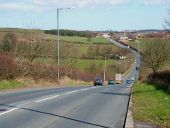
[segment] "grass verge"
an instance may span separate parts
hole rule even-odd
[[[155,124],[159,126],[161,127],[159,128],[170,128],[170,95],[162,90],[158,90],[152,85],[144,83],[138,83],[133,86],[133,114],[134,120],[142,122],[147,122]]]
[[[7,89],[12,89],[24,87],[24,84],[15,80],[9,80],[11,81],[4,80],[2,81],[0,81],[0,90]]]

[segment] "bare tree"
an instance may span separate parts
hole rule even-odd
[[[161,39],[157,39],[155,40],[149,40],[147,41],[147,45],[145,46],[143,59],[144,65],[145,65],[150,68],[152,69],[153,73],[153,75],[156,75],[159,70],[169,61],[170,55],[170,49],[169,51],[170,45],[167,43],[170,43],[166,40]]]
[[[31,62],[37,57],[41,54],[42,54],[42,51],[44,48],[45,41],[43,33],[39,30],[35,29],[30,29],[32,30],[25,30],[22,35],[23,36],[19,37],[22,41],[22,44],[21,41],[19,45],[18,43],[17,50],[18,54],[22,55],[27,56],[27,57]]]
[[[78,54],[79,56],[78,49],[74,44],[70,44],[64,43],[62,42],[60,49],[61,50],[60,55],[64,61],[62,61],[62,64],[67,65],[72,67],[76,62],[77,60]]]
[[[170,9],[168,12],[169,17],[164,20],[165,24],[164,22],[164,27],[169,33],[170,31]]]
[[[94,36],[90,33],[88,34],[87,35],[87,41],[90,42],[92,41],[93,37]]]
[[[16,46],[17,40],[16,35],[12,33],[8,33],[4,35],[2,39],[1,50],[2,48],[3,52],[10,52],[10,53],[14,51]]]

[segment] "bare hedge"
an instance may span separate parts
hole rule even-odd
[[[14,60],[7,55],[6,55],[2,53],[0,53],[0,80],[5,79],[12,79],[16,77],[16,67],[17,67]]]

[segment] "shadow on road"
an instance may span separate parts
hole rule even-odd
[[[99,127],[104,128],[111,128],[109,127],[98,124],[93,123],[80,120],[71,118],[64,116],[51,113],[41,111],[27,108],[20,107],[9,105],[4,104],[0,104],[0,106],[10,107],[11,108],[15,108],[28,111],[39,113],[44,115],[48,115],[56,117],[58,117],[69,120],[81,123],[90,125]]]
[[[130,93],[122,93],[110,92],[99,92],[103,94],[114,95],[126,96],[130,96]]]

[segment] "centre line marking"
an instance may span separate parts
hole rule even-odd
[[[19,108],[14,108],[10,110],[2,113],[0,113],[0,116],[11,112],[17,110]]]
[[[66,95],[69,94],[75,93],[79,91],[80,90],[76,90],[72,91],[65,93]]]
[[[46,98],[35,101],[36,102],[38,103],[41,102],[55,98],[59,97],[61,95],[57,95],[53,96]]]
[[[91,88],[84,88],[86,89],[81,89],[81,91],[89,90]]]

